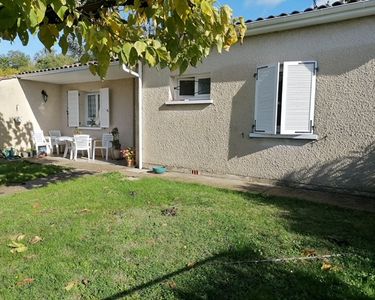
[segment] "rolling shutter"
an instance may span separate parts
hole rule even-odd
[[[284,64],[283,87],[280,134],[287,134],[313,133],[314,106],[315,98],[316,74],[316,62],[285,62]]]
[[[109,116],[110,112],[109,101],[109,89],[107,88],[104,88],[100,89],[100,124],[101,128],[109,128],[110,126],[110,120]]]
[[[68,127],[78,127],[79,125],[79,91],[73,90],[72,91],[68,91]]]
[[[280,65],[279,64],[265,66],[257,68],[256,86],[255,99],[255,132],[259,133],[276,134],[277,118],[277,105],[279,85],[279,71]]]

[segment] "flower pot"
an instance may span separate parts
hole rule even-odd
[[[113,159],[118,160],[122,159],[121,152],[121,150],[119,149],[113,149]]]
[[[128,167],[134,167],[135,165],[135,160],[133,159],[126,159],[125,161],[125,165]]]

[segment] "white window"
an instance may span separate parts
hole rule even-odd
[[[89,127],[100,127],[100,119],[99,115],[100,105],[100,94],[98,93],[91,93],[86,95],[85,108],[86,113],[85,116],[85,124],[82,124]]]
[[[255,107],[255,113],[253,131],[249,137],[263,137],[270,136],[300,138],[317,138],[314,134],[314,112],[317,62],[313,61],[304,61],[300,62],[287,62],[257,67],[256,80]]]
[[[109,128],[109,88],[104,88],[97,92],[92,92],[68,91],[68,127],[95,128]]]
[[[198,76],[190,76],[178,77],[173,81],[174,89],[174,101],[210,101],[211,91],[211,79],[209,75],[200,75]]]

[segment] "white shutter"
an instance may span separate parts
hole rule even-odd
[[[110,114],[109,107],[109,89],[107,88],[104,88],[100,89],[100,126],[103,128],[108,128],[110,127],[110,123],[109,112]]]
[[[276,134],[277,118],[277,107],[279,84],[279,72],[280,64],[258,67],[257,70],[255,100],[255,132],[259,133]]]
[[[72,91],[68,91],[68,127],[78,127],[79,125],[79,91],[73,90]]]
[[[281,118],[281,125],[280,130],[281,134],[313,133],[314,106],[315,100],[316,74],[316,62],[312,61],[308,62],[284,62],[283,88]]]

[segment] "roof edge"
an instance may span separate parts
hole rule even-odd
[[[362,2],[351,3],[340,6],[329,7],[321,10],[315,10],[308,12],[271,19],[263,20],[247,24],[246,36],[254,36],[269,33],[283,31],[317,25],[330,23],[368,16],[375,15],[375,1],[360,1]]]

